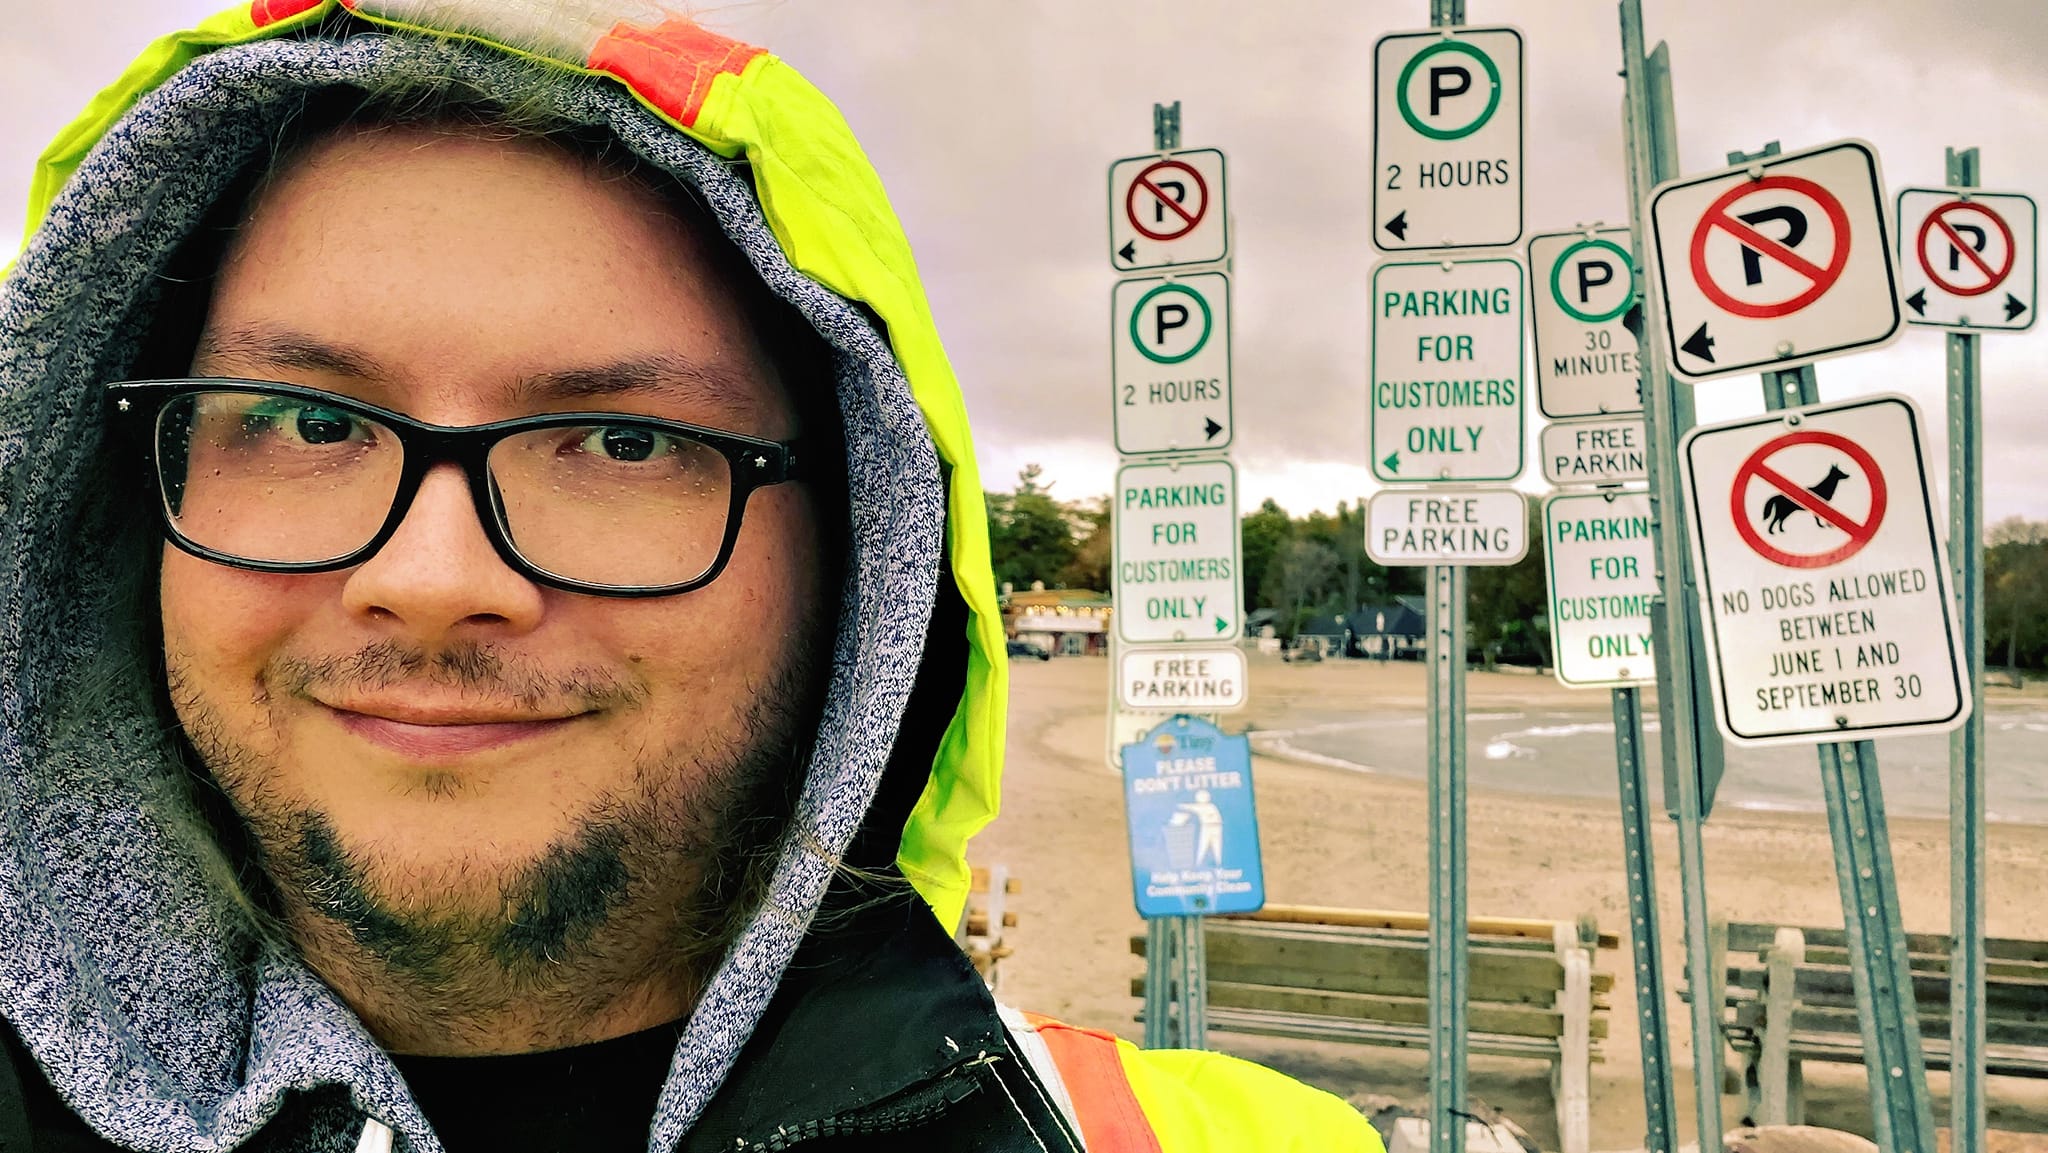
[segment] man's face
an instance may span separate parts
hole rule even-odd
[[[319,575],[262,574],[223,566],[165,547],[161,585],[165,651],[176,708],[196,748],[255,832],[301,945],[365,951],[428,986],[465,981],[448,970],[464,945],[511,968],[592,948],[617,959],[674,931],[739,803],[765,774],[781,772],[797,739],[822,595],[818,523],[803,484],[778,484],[753,493],[730,565],[709,585],[678,596],[623,600],[556,591],[509,569],[486,539],[460,468],[442,463],[427,476],[395,537],[356,568]],[[442,425],[469,425],[545,411],[624,410],[784,441],[798,433],[794,408],[735,293],[699,238],[636,181],[609,177],[549,145],[413,129],[341,133],[315,145],[262,191],[220,274],[193,375],[284,381],[335,391]],[[605,392],[603,366],[657,360],[687,368],[676,379]],[[538,396],[522,383],[547,373],[586,381],[576,395]]]

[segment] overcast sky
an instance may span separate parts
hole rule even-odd
[[[1006,489],[1024,463],[1040,462],[1065,498],[1105,492],[1111,484],[1105,170],[1112,160],[1150,150],[1152,102],[1182,101],[1185,145],[1226,151],[1235,234],[1234,325],[1237,458],[1245,507],[1269,495],[1297,513],[1371,491],[1365,448],[1370,239],[1371,48],[1378,35],[1427,25],[1428,0],[789,0],[695,7],[706,24],[780,53],[836,100],[877,165],[907,227],[973,418],[986,481]],[[1724,153],[1780,139],[1788,150],[1854,135],[1877,146],[1887,187],[1942,184],[1944,145],[1980,146],[1985,187],[2048,194],[2048,5],[2018,0],[1644,0],[1650,42],[1670,41],[1683,167],[1688,174],[1724,165]],[[1626,219],[1616,5],[1608,0],[1468,0],[1469,23],[1518,25],[1527,40],[1529,232]],[[220,0],[98,0],[89,20],[51,0],[0,0],[0,248],[14,248],[32,160],[45,142],[154,35],[196,22]],[[2048,518],[2048,322],[2026,334],[1983,337],[1989,518]],[[1936,460],[1943,459],[1944,341],[1938,332],[1916,329],[1885,351],[1821,362],[1824,398],[1899,389],[1922,402]],[[1703,420],[1761,410],[1755,377],[1699,386]]]

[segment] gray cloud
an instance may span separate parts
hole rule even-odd
[[[1247,505],[1270,493],[1300,511],[1363,492],[1368,323],[1371,48],[1378,35],[1427,23],[1424,0],[1363,4],[1300,0],[1127,0],[1020,3],[989,0],[792,0],[698,8],[706,23],[777,51],[835,98],[881,172],[918,253],[934,309],[967,392],[990,482],[1000,484],[1025,460],[1043,460],[1070,496],[1109,487],[1107,165],[1149,149],[1152,101],[1182,100],[1187,144],[1227,151],[1235,235],[1237,449]],[[1649,36],[1671,40],[1682,157],[1688,172],[1719,166],[1726,151],[1780,138],[1789,149],[1853,134],[1879,147],[1888,184],[1940,183],[1943,145],[1981,145],[1988,186],[2048,192],[2048,10],[2023,0],[1937,5],[1914,0],[1646,0]],[[1470,0],[1471,21],[1521,26],[1529,51],[1529,227],[1533,232],[1625,216],[1615,6],[1607,0]],[[200,17],[214,0],[105,0],[88,27],[32,0],[0,0],[0,108],[0,214],[17,212],[34,152],[152,34]],[[1986,337],[1990,515],[2048,516],[2047,413],[2036,386],[2048,378],[2048,324],[2029,335]],[[1915,394],[1940,430],[1941,339],[1916,331],[1889,350],[1821,365],[1827,394],[1897,389]],[[1730,415],[1761,408],[1754,381],[1703,385],[1702,410]]]

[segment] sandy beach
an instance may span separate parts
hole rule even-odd
[[[1138,1038],[1129,981],[1143,970],[1127,941],[1143,924],[1132,909],[1120,782],[1105,762],[1109,663],[1099,657],[1013,662],[1004,812],[971,849],[976,864],[1006,863],[1025,888],[1010,900],[1022,919],[1007,939],[1017,952],[1002,964],[999,993],[1006,1002]],[[1604,931],[1622,934],[1622,950],[1601,952],[1601,967],[1615,975],[1611,1036],[1593,1073],[1593,1149],[1637,1148],[1643,1123],[1638,1039],[1635,1032],[1618,802],[1542,795],[1538,781],[1523,790],[1472,789],[1469,811],[1469,906],[1473,914],[1569,919],[1591,913]],[[1419,779],[1258,756],[1254,768],[1269,902],[1426,910],[1426,794]],[[1841,913],[1824,815],[1719,807],[1705,829],[1708,897],[1716,918],[1839,926]],[[1345,661],[1292,665],[1253,655],[1251,707],[1226,720],[1226,729],[1283,730],[1337,711],[1412,721],[1424,709],[1425,681],[1419,664]],[[1218,1034],[1210,1046],[1266,1062],[1343,1095],[1424,1096],[1425,1057],[1418,1052]],[[2048,826],[1995,822],[1989,828],[1988,926],[1993,936],[2048,938]],[[1890,824],[1904,920],[1912,931],[1947,931],[1949,856],[1945,821],[1894,817]],[[1684,1005],[1674,995],[1684,978],[1675,826],[1658,821],[1656,865],[1680,1114],[1692,1113],[1691,1044]],[[1557,1142],[1546,1066],[1534,1061],[1473,1058],[1471,1095],[1509,1113],[1548,1149]],[[1475,672],[1469,678],[1470,710],[1538,710],[1606,714],[1610,694],[1565,689],[1549,677]],[[1809,1122],[1870,1134],[1860,1066],[1808,1065]],[[2048,1132],[2048,1082],[1995,1077],[1990,1080],[1993,1127]],[[1933,1074],[1936,1104],[1946,1118],[1946,1076]],[[1725,1096],[1723,1113],[1733,1123],[1744,1108],[1741,1096]],[[2013,691],[1992,689],[1992,706]]]

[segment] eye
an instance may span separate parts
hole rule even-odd
[[[647,461],[667,447],[668,438],[650,429],[631,426],[599,426],[590,428],[578,447],[581,451],[601,454],[611,460],[634,463]]]
[[[332,409],[307,406],[298,410],[295,424],[299,438],[311,445],[326,445],[348,441],[361,424],[347,413]]]

